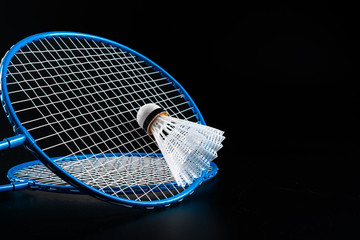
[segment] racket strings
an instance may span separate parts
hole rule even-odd
[[[16,182],[28,181],[29,180],[37,182],[37,187],[51,191],[73,192],[77,189],[69,188],[68,184],[52,172],[39,161],[30,162],[25,166],[19,166],[16,170],[11,172],[11,181]],[[132,186],[125,186],[121,187],[123,192],[130,193],[141,193],[137,185],[141,185],[146,188],[145,184],[152,186],[154,192],[158,191],[157,187],[164,188],[166,184],[170,190],[175,194],[179,192],[175,188],[179,187],[175,182],[174,178],[169,173],[169,168],[160,161],[154,161],[150,158],[143,158],[143,161],[148,162],[144,164],[148,166],[144,174],[148,174],[142,178],[142,181],[133,182]],[[67,159],[55,160],[61,167],[65,168],[70,165],[75,176],[81,175],[83,170],[83,164],[73,164],[73,161],[81,161],[80,159],[68,158]],[[137,156],[127,156],[123,155],[116,157],[112,157],[111,160],[114,166],[118,165],[120,161],[126,162],[131,160]],[[139,169],[144,162],[138,162],[138,164],[132,166],[129,170],[141,174]],[[213,169],[211,165],[208,171],[209,177]],[[107,161],[107,158],[99,158],[99,161]],[[112,190],[116,190],[119,191],[116,187],[112,186]],[[163,179],[168,179],[166,183],[162,183]],[[110,189],[103,188],[104,191],[111,191]],[[125,181],[121,183],[123,184],[129,183]],[[204,179],[207,180],[208,176]],[[98,172],[99,175],[102,172]]]
[[[127,178],[129,178],[132,176],[130,173],[122,174],[118,174],[118,170],[117,168],[113,168],[113,170],[109,171],[100,164],[96,164],[97,160],[96,158],[90,162],[90,164],[89,168],[84,167],[83,172],[90,176],[92,179],[91,181],[87,182],[89,185],[94,185],[97,187],[101,190],[105,189],[103,188],[108,188],[112,189],[110,185],[115,185],[116,187],[117,178],[113,178],[117,172],[118,178],[122,178],[127,176],[131,176]],[[97,169],[100,169],[98,168],[102,168],[106,170],[100,174],[96,174]],[[105,181],[102,181],[106,184],[100,185],[98,183],[98,178]],[[110,126],[107,128],[100,130],[106,134],[106,130],[111,130]],[[99,132],[94,129],[92,129],[92,134],[94,134],[98,135]],[[90,138],[92,140],[93,144],[94,145],[90,145],[90,150],[92,148],[91,147],[97,145],[95,141]],[[111,141],[114,138],[110,138],[107,134],[106,139]],[[112,191],[114,195],[118,196],[119,190],[118,192]],[[112,150],[104,141],[103,142],[106,146],[108,149]],[[76,139],[80,139],[81,137],[83,137],[78,134],[79,138]],[[84,125],[78,125],[82,128],[83,128]],[[79,152],[82,152],[83,149],[79,149]],[[111,164],[111,161],[108,161],[107,164]],[[82,179],[82,176],[78,176],[78,178]],[[124,170],[127,167],[123,167]],[[120,189],[119,187],[120,191],[122,191],[121,187]],[[86,135],[85,137],[89,136],[90,135]],[[96,170],[95,172],[94,174],[94,170]],[[94,152],[90,152],[93,153],[94,155]],[[92,127],[91,124],[90,127]],[[101,151],[100,148],[99,151]],[[95,178],[93,177],[96,176]],[[138,196],[137,199],[139,198]]]
[[[86,170],[85,168],[85,172],[89,172]],[[99,176],[102,177],[102,175]],[[91,175],[91,174],[90,173],[90,175]],[[96,180],[95,181],[96,183]]]
[[[164,179],[167,179],[167,183],[175,182],[170,173],[169,168],[163,163],[164,159],[158,159],[147,157],[125,156],[117,156],[119,157],[114,157],[104,158],[106,157],[97,158],[98,164],[102,166],[95,174],[102,174],[102,173],[113,169],[109,164],[119,167],[122,165],[127,165],[128,171],[133,173],[132,175],[140,174],[144,176],[136,179],[132,177],[131,181],[125,178],[121,178],[119,185],[123,188],[129,188],[134,186],[157,185],[162,184]],[[17,171],[14,175],[19,178],[24,179],[34,180],[41,183],[56,185],[69,185],[64,181],[58,177],[42,164],[39,163]],[[74,159],[68,160],[62,158],[56,161],[62,168],[67,169],[73,173],[75,177],[82,177],[87,184],[91,183],[92,179],[84,173],[83,168],[90,164],[88,161],[82,162],[85,159]],[[124,185],[130,183],[129,186]],[[133,162],[130,164],[127,162]]]
[[[155,102],[167,108],[169,113],[180,118],[191,120],[197,119],[188,103],[174,86],[162,75],[144,62],[129,53],[117,48],[93,41],[74,38],[50,38],[31,43],[21,49],[15,56],[8,69],[8,84],[9,94],[15,110],[23,124],[33,136],[38,144],[48,156],[61,155],[67,153],[65,157],[83,154],[95,155],[99,153],[133,152],[138,153],[148,152],[149,155],[160,152],[153,139],[140,129],[135,120],[136,112],[139,107],[148,102]],[[87,160],[75,161],[63,168],[84,182],[103,191],[109,191],[116,196],[123,195],[136,200],[153,200],[166,198],[173,195],[174,186],[168,187],[162,186],[160,182],[167,182],[170,173],[148,172],[149,165],[144,163],[141,157],[117,165],[111,157],[104,161],[90,156]],[[123,187],[138,185],[138,192],[130,191],[136,197],[129,197],[129,192]],[[151,180],[155,175],[160,181],[153,185]],[[157,157],[159,163],[166,165],[161,157]],[[148,184],[140,184],[142,179],[147,179]],[[75,169],[81,169],[82,174],[77,174]],[[134,166],[140,166],[134,171]]]

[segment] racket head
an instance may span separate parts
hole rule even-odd
[[[38,160],[33,160],[35,161],[26,162],[15,166],[8,170],[7,176],[10,182],[11,182],[16,186],[20,183],[28,183],[30,190],[36,190],[50,192],[62,193],[79,194],[84,194],[80,190],[70,185],[44,166],[42,162]],[[58,164],[61,165],[71,164],[73,160],[74,161],[81,161],[81,157],[79,156],[66,157],[68,158],[57,157],[51,159],[56,162],[59,160]],[[210,167],[207,172],[202,182],[208,181],[216,176],[218,169],[217,165],[213,162],[211,162]],[[167,173],[169,178],[168,182],[163,184],[173,187],[180,187],[176,183],[171,174],[167,168]],[[123,189],[127,189],[128,192],[133,191],[139,191],[139,187],[132,188],[132,186],[122,186]],[[142,187],[147,187],[147,183]],[[114,186],[114,188],[118,188],[118,186]]]
[[[88,34],[69,32],[48,32],[31,36],[22,40],[13,46],[6,54],[2,61],[0,70],[1,80],[1,101],[7,116],[16,134],[22,134],[26,136],[24,144],[40,161],[62,179],[84,192],[111,203],[123,205],[151,208],[161,206],[167,206],[182,199],[193,191],[202,181],[206,174],[205,169],[201,176],[183,190],[170,197],[157,195],[154,199],[145,195],[147,199],[135,199],[113,195],[88,184],[84,180],[74,177],[71,171],[64,169],[52,158],[66,152],[66,157],[79,156],[88,156],[89,161],[97,161],[97,157],[106,154],[112,155],[116,152],[125,152],[136,157],[140,154],[161,159],[162,155],[158,150],[154,141],[142,131],[136,123],[136,108],[147,102],[154,102],[160,105],[175,117],[183,118],[205,124],[203,117],[193,100],[181,85],[163,69],[152,61],[141,54],[123,45],[104,38]],[[72,140],[63,140],[61,134],[65,131],[67,139],[76,136],[76,141],[83,136],[76,132],[68,135],[67,131],[80,127],[80,131],[87,131],[77,119],[81,118],[86,121],[80,110],[74,116],[69,107],[74,105],[78,109],[86,105],[86,109],[95,106],[89,116],[98,115],[98,122],[102,115],[98,113],[104,107],[114,115],[112,108],[116,105],[117,120],[109,117],[110,121],[125,122],[116,132],[105,133],[114,135],[119,134],[120,138],[103,149],[86,147],[90,142],[92,147],[97,144],[103,144],[102,135],[88,141],[74,142],[75,145],[84,145],[86,149],[74,150],[67,142]],[[91,123],[85,123],[91,126],[93,132],[102,130],[100,126],[106,124],[109,129],[115,129],[118,125],[106,122],[102,122],[94,127]],[[61,120],[54,117],[59,110],[63,115]],[[54,121],[61,126],[59,130],[52,125]],[[120,91],[112,94],[110,98],[106,93],[110,91]],[[65,105],[70,96],[72,97],[70,105]],[[74,120],[69,122],[67,118],[78,121],[73,128]],[[96,91],[97,87],[101,89],[101,93],[88,91]],[[69,128],[63,129],[63,120]],[[106,99],[116,100],[110,103]],[[147,91],[140,91],[143,87]],[[43,112],[39,108],[46,108]],[[109,114],[105,110],[102,114]],[[131,138],[136,134],[136,139]],[[49,110],[49,104],[53,104]],[[131,107],[127,106],[130,101]],[[58,108],[61,103],[65,104]]]

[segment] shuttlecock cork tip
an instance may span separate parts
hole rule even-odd
[[[159,106],[155,104],[151,103],[147,104],[146,104],[141,107],[140,108],[137,113],[137,121],[140,127],[144,129],[147,133],[151,134],[151,130],[150,132],[149,129],[153,121],[161,114],[165,114],[167,115],[166,111]]]

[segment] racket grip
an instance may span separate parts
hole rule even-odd
[[[34,185],[35,184],[31,181],[28,181],[24,182],[18,182],[4,185],[0,185],[0,192],[15,191],[20,190],[27,189],[32,185]]]
[[[26,136],[22,134],[20,134],[9,138],[3,139],[5,140],[0,141],[0,150],[2,150],[16,147],[24,143],[26,139]]]

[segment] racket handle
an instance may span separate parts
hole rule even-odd
[[[27,182],[20,182],[3,185],[0,185],[0,192],[14,191],[26,189],[33,185],[33,182],[31,181]]]
[[[9,138],[3,139],[5,140],[0,141],[0,150],[2,150],[16,147],[24,143],[26,139],[26,136],[22,134],[20,134]]]

